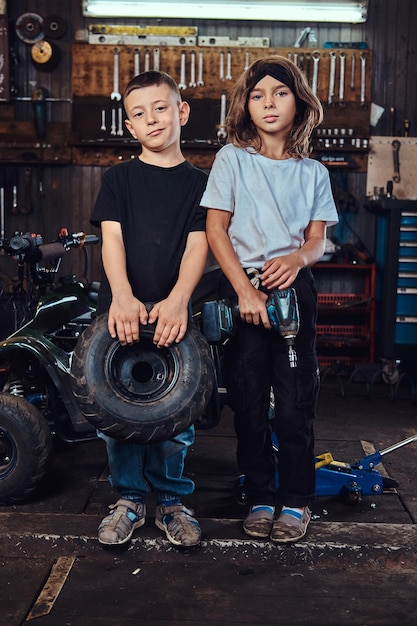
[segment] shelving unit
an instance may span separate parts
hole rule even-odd
[[[317,345],[320,369],[324,369],[338,364],[342,372],[350,373],[357,363],[375,363],[375,304],[376,282],[376,265],[318,263],[312,267],[315,278],[318,292]]]

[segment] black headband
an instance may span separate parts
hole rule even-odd
[[[290,73],[286,69],[280,65],[272,63],[268,63],[262,65],[255,73],[249,87],[249,92],[252,91],[258,82],[268,75],[276,79],[284,84],[291,89],[291,90],[295,95],[295,85],[294,80]]]

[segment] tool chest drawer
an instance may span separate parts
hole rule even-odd
[[[373,363],[375,358],[375,265],[317,263],[312,269],[315,279],[318,292],[317,347],[320,368],[324,369],[336,365],[348,374],[359,363]]]

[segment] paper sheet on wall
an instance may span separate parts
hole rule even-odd
[[[368,158],[368,167],[367,174],[366,195],[371,197],[374,193],[374,188],[383,188],[386,193],[387,181],[393,180],[395,171],[394,152],[393,141],[399,141],[398,157],[400,181],[393,184],[393,195],[399,199],[408,199],[413,200],[417,199],[417,137],[404,137],[374,136],[370,138],[370,146]]]

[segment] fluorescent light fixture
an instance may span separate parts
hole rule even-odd
[[[169,18],[236,20],[292,21],[313,22],[334,22],[357,23],[365,22],[367,18],[367,12],[368,0],[359,1],[347,0],[302,0],[298,1],[284,0],[169,0],[162,1],[154,0],[143,2],[132,0],[82,0],[83,15],[92,18],[106,17]]]

